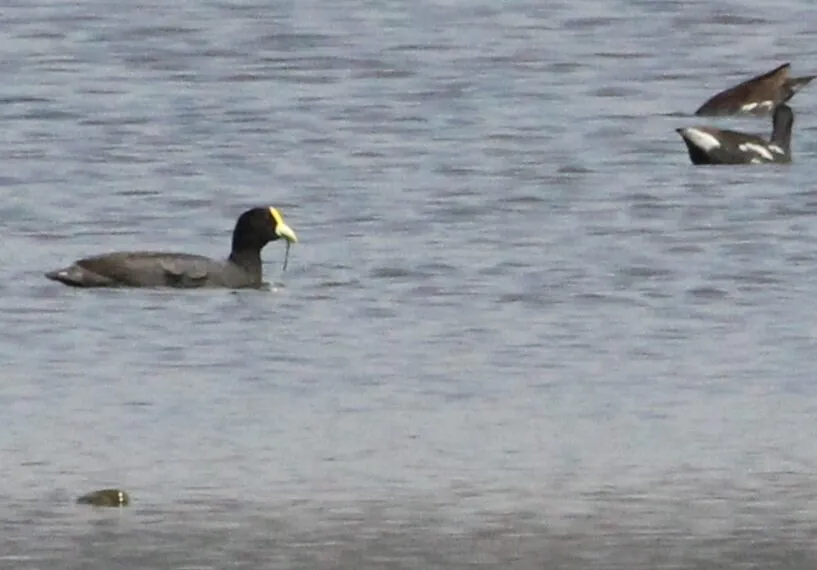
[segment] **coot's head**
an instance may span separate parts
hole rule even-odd
[[[237,220],[233,234],[233,252],[246,251],[259,251],[268,243],[282,238],[291,243],[297,243],[297,237],[295,233],[285,222],[279,210],[273,207],[264,208],[258,207],[245,211]]]

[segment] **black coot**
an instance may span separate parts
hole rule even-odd
[[[136,251],[130,252],[115,252],[81,259],[68,267],[47,273],[47,278],[75,287],[166,287],[189,288],[215,287],[230,288],[259,288],[262,284],[261,250],[268,243],[282,238],[291,243],[297,242],[296,234],[284,221],[282,215],[275,207],[263,208],[254,208],[244,212],[237,220],[233,233],[231,253],[225,261],[192,254]]]

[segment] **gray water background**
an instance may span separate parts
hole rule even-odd
[[[817,563],[815,320],[817,313],[817,87],[795,96],[794,165],[778,168],[694,168],[673,128],[703,122],[689,115],[705,98],[731,84],[790,60],[795,74],[817,73],[817,13],[810,2],[642,1],[527,1],[79,2],[5,1],[0,12],[0,219],[2,226],[0,297],[0,569],[419,568],[814,568]],[[301,239],[282,275],[283,247],[274,243],[264,251],[269,291],[82,291],[46,281],[42,273],[85,255],[118,249],[171,249],[223,257],[236,215],[257,204],[278,206]],[[100,510],[74,505],[76,495],[105,486],[121,486],[134,496],[129,509]],[[718,126],[768,133],[769,120],[718,120]]]

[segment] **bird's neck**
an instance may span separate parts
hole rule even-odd
[[[229,257],[229,261],[236,264],[249,271],[260,271],[261,265],[261,259],[260,250],[256,249],[243,249],[235,250],[234,248]]]

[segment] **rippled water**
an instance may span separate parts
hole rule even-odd
[[[17,2],[3,7],[0,70],[0,218],[4,226],[0,288],[1,433],[0,568],[628,568],[814,568],[817,515],[814,361],[817,266],[816,87],[795,96],[794,165],[756,168],[694,168],[673,128],[703,122],[688,115],[713,92],[790,60],[795,74],[817,74],[817,17],[809,2],[363,2]],[[157,248],[226,256],[233,221],[245,207],[276,204],[302,239],[282,275],[283,248],[274,243],[264,252],[269,291],[75,291],[45,280],[42,273],[88,254],[111,250]],[[101,511],[73,504],[77,495],[106,485],[126,488],[135,501],[129,509]],[[717,124],[767,134],[770,122],[743,118]]]

